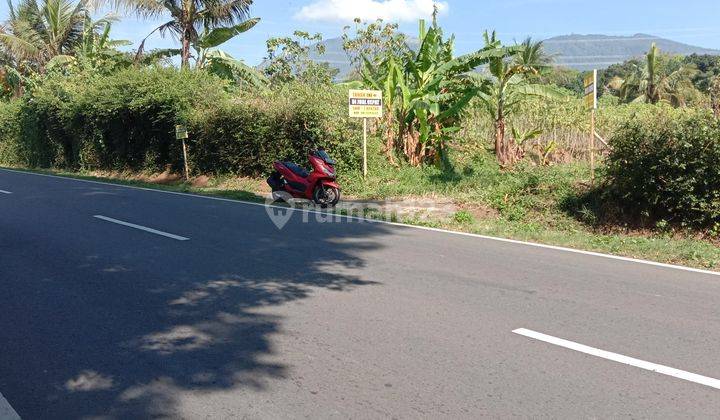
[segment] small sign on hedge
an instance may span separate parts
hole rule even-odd
[[[183,125],[176,125],[175,130],[176,140],[182,140],[182,144],[183,156],[185,172],[185,179],[189,181],[189,167],[187,153],[187,148],[185,140],[189,138],[187,127]]]
[[[176,139],[179,140],[188,138],[188,132],[186,126],[182,125],[176,125],[175,128]]]

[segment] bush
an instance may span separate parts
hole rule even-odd
[[[104,169],[109,170],[154,171],[170,168],[180,172],[183,166],[181,146],[174,133],[176,124],[188,124],[191,168],[196,173],[227,173],[252,176],[268,172],[274,159],[296,160],[304,164],[308,148],[323,145],[346,168],[358,167],[361,133],[358,124],[347,120],[347,90],[330,87],[323,89],[293,85],[269,92],[229,93],[230,86],[225,82],[204,72],[157,68],[153,69],[130,68],[108,75],[78,73],[68,76],[56,74],[45,77],[21,100],[0,105],[0,163],[36,167],[51,167],[78,170]]]
[[[22,141],[30,145],[31,154],[25,157],[29,166],[61,167],[72,169],[107,169],[154,170],[169,165],[176,169],[182,168],[180,147],[174,137],[174,126],[185,122],[193,109],[205,108],[226,98],[225,83],[202,72],[177,71],[173,69],[138,69],[130,68],[108,76],[79,74],[68,77],[58,75],[50,76],[41,83],[27,97],[22,112],[25,123],[22,132]]]
[[[253,176],[267,173],[271,169],[273,160],[290,160],[305,165],[308,150],[320,146],[325,147],[342,168],[350,169],[359,167],[361,144],[361,126],[347,118],[347,91],[339,88],[329,87],[323,90],[313,89],[305,85],[285,85],[280,91],[240,95],[206,112],[196,112],[191,119],[191,132],[195,134],[190,143],[192,166],[203,173],[230,173]]]
[[[677,110],[664,107],[656,107],[653,112],[638,113],[624,123],[611,139],[612,152],[609,156],[606,175],[610,194],[626,213],[635,217],[648,218],[653,221],[666,220],[673,223],[699,227],[712,225],[720,222],[720,135],[720,123],[708,112],[697,110]]]
[[[21,102],[17,101],[9,103],[0,102],[0,162],[11,165],[17,165],[21,164],[21,156],[20,143],[17,141],[20,134],[20,108]]]

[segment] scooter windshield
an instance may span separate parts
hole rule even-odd
[[[323,150],[317,150],[315,154],[326,163],[329,165],[333,165],[333,166],[337,163]]]

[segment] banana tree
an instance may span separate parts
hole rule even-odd
[[[196,68],[205,70],[220,77],[258,87],[265,87],[268,83],[267,79],[258,71],[239,60],[235,59],[225,52],[216,48],[234,37],[251,29],[259,22],[260,18],[253,18],[229,27],[206,28],[192,45],[196,53]]]
[[[489,63],[493,59],[502,59],[514,53],[518,48],[492,45],[470,54],[454,57],[454,37],[444,41],[442,31],[434,16],[432,26],[426,30],[424,20],[420,22],[420,46],[417,52],[408,52],[397,60],[391,55],[379,63],[372,63],[368,58],[364,60],[363,78],[368,85],[382,90],[388,113],[397,125],[397,136],[393,137],[394,149],[402,152],[412,165],[417,165],[429,158],[437,162],[444,160],[446,149],[446,143],[450,133],[458,130],[459,117],[474,96],[479,94],[487,82],[472,83],[468,74],[479,66]]]
[[[489,79],[478,75],[474,75],[480,92],[479,96],[481,104],[493,120],[495,132],[495,152],[499,163],[503,166],[510,166],[522,157],[522,150],[513,139],[506,136],[506,121],[524,101],[531,97],[542,97],[550,99],[558,99],[566,97],[563,92],[553,87],[530,82],[529,77],[537,75],[539,70],[534,62],[522,59],[522,52],[528,45],[520,45],[516,51],[515,59],[510,60],[505,57],[494,57],[489,60],[487,70],[491,76]],[[497,38],[495,32],[491,34],[485,32],[484,39],[487,49],[500,48],[501,43]]]
[[[76,50],[76,54],[78,58],[84,61],[90,66],[94,68],[99,68],[109,61],[122,61],[129,65],[128,56],[117,49],[117,48],[133,44],[129,41],[125,40],[114,40],[110,38],[110,34],[113,20],[105,19],[99,22],[93,22],[87,14],[84,27],[82,39],[80,45]]]
[[[363,55],[362,59],[363,69],[362,73],[365,85],[382,92],[384,109],[382,122],[385,154],[390,162],[395,164],[394,153],[399,130],[399,126],[395,121],[404,121],[407,117],[404,107],[398,106],[398,104],[402,98],[401,93],[403,89],[407,90],[404,71],[393,56],[389,55],[376,65]]]
[[[198,62],[198,68],[205,70],[222,78],[238,83],[252,86],[256,88],[266,88],[269,82],[262,73],[240,61],[235,59],[223,51],[217,49],[213,49],[203,53],[203,60]]]

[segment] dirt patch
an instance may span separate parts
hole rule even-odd
[[[469,213],[473,216],[475,220],[486,220],[490,219],[494,220],[500,217],[499,211],[491,207],[485,205],[479,204],[464,204],[459,206],[460,209]]]
[[[195,177],[191,180],[191,183],[192,187],[199,188],[204,188],[208,186],[210,179],[208,176],[204,175],[199,175],[201,176]]]
[[[182,182],[183,178],[181,174],[174,173],[167,168],[165,171],[152,173],[140,173],[117,171],[92,171],[88,174],[95,177],[114,179],[126,180],[165,185]]]
[[[363,200],[350,197],[345,197],[337,204],[337,209],[344,210],[350,213],[365,214],[370,213],[381,214],[387,217],[393,217],[404,218],[408,217],[423,220],[431,220],[446,219],[451,217],[458,211],[458,207],[450,200],[430,197],[415,197],[397,198],[385,200]]]
[[[173,173],[168,169],[163,172],[158,174],[151,175],[147,180],[143,180],[146,182],[158,184],[171,184],[176,183],[182,179],[181,174]]]

